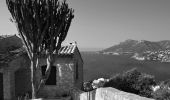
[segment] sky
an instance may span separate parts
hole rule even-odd
[[[166,40],[170,40],[170,0],[67,0],[70,7],[75,10],[74,14],[75,16],[71,24],[65,43],[76,41],[78,46],[81,48],[107,48],[114,45],[126,40],[127,39],[144,40],[155,41]],[[18,33],[14,24],[9,21],[11,16],[7,8],[5,0],[1,0],[0,5],[0,34],[16,34]]]

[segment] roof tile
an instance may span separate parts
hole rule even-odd
[[[72,55],[74,53],[76,46],[77,48],[76,44],[69,44],[71,45],[63,46],[61,47],[58,52],[58,55]]]
[[[21,48],[14,50],[4,54],[0,54],[0,64],[5,64],[6,62],[6,64],[15,58],[25,53],[26,53],[26,51],[24,47],[21,47]],[[70,43],[69,45],[63,46],[59,49],[58,54],[60,56],[66,56],[73,55],[77,46],[75,43]]]

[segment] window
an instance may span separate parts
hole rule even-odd
[[[56,85],[56,68],[57,67],[53,66],[52,65],[49,77],[46,82],[45,85]],[[43,77],[45,74],[46,68],[47,66],[46,65],[41,67]]]

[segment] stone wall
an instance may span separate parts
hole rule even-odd
[[[155,99],[151,99],[144,97],[139,96],[134,94],[121,91],[114,88],[100,88],[96,90],[95,100],[153,100]]]
[[[3,98],[3,75],[4,74],[0,73],[0,100],[4,99]]]
[[[31,79],[30,72],[31,74],[30,70],[26,69],[20,69],[16,71],[15,74],[15,95],[16,97],[21,96],[22,96],[27,93],[31,93]]]
[[[52,97],[52,98],[57,96],[61,96],[66,94],[70,94],[69,93],[73,87],[79,88],[80,89],[82,88],[83,80],[83,63],[77,55],[74,57],[69,56],[63,57],[58,57],[54,58],[56,59],[53,65],[54,66],[56,67],[56,85],[46,85],[42,90],[40,94],[40,96],[48,97]],[[76,79],[75,74],[76,74],[75,72],[76,68],[76,64],[78,64],[78,75],[79,75],[78,79]],[[39,65],[42,66],[46,65],[46,61],[43,59],[41,59],[40,62],[43,62]]]
[[[66,89],[70,88],[74,86],[74,66],[75,64],[71,62],[67,62],[65,63],[61,63],[57,64],[57,86],[61,87],[65,89]]]
[[[15,83],[13,82],[15,82],[13,73],[10,73],[10,71],[5,71],[3,74],[3,88],[4,96],[4,100],[11,100],[11,98],[15,98]]]
[[[77,88],[73,88],[70,90],[70,94],[72,98],[72,100],[80,100],[80,95],[84,93],[85,92]],[[87,99],[86,98],[86,100],[87,100]]]
[[[9,65],[7,65],[0,70],[3,75],[3,88],[4,100],[15,100],[18,94],[24,94],[24,92],[29,91],[31,87],[29,87],[29,85],[30,81],[26,81],[26,80],[30,80],[30,78],[28,77],[21,77],[24,76],[28,76],[30,75],[26,72],[29,72],[30,64],[29,59],[26,55],[22,55],[22,56],[16,58],[12,61],[7,64]],[[16,75],[16,73],[19,74],[18,71],[19,70],[26,70],[25,72],[19,71],[21,72],[20,75]],[[17,78],[18,77],[20,78]]]
[[[61,96],[61,95],[69,93],[72,88],[75,87],[80,88],[82,87],[83,77],[83,66],[82,62],[80,62],[79,58],[75,58],[70,56],[65,56],[67,57],[56,57],[56,59],[53,66],[56,66],[56,85],[52,86],[45,86],[44,90],[42,94],[47,94],[47,96]],[[8,64],[8,66],[3,68],[4,69],[0,69],[0,72],[3,73],[3,86],[4,99],[7,100],[11,100],[12,97],[13,99],[13,100],[17,97],[15,96],[21,95],[27,92],[30,92],[31,90],[30,71],[30,61],[27,55],[23,55],[19,57],[18,57]],[[80,75],[78,80],[75,80],[75,69],[76,63],[78,60],[78,65],[80,68],[78,69],[79,75]],[[46,65],[46,59],[42,58],[41,60],[40,58],[40,66]],[[40,77],[41,72],[38,72]],[[39,77],[38,77],[39,79],[41,78]]]
[[[54,98],[58,96],[59,97],[65,94],[69,94],[68,93],[73,86],[74,86],[74,82],[73,79],[74,81],[73,72],[74,72],[73,68],[74,66],[72,65],[75,65],[71,63],[69,64],[57,64],[56,67],[56,72],[57,70],[56,76],[57,80],[56,81],[56,85],[45,85],[43,89],[41,89],[40,96],[41,97],[50,98]]]
[[[56,86],[51,86],[53,85],[49,86],[51,85],[47,85],[45,86],[41,89],[39,93],[39,97],[44,98],[53,98],[60,97],[64,91],[62,90],[64,89],[60,89],[60,88]]]
[[[69,94],[70,90],[73,88],[75,83],[74,70],[75,63],[74,63],[73,59],[69,58],[68,58],[63,59],[62,57],[62,61],[59,57],[58,60],[54,62],[54,65],[52,65],[56,67],[56,85],[45,85],[45,86],[41,91],[39,95],[41,96],[39,97],[52,98],[59,97],[63,95]],[[44,64],[46,63],[42,64],[42,65],[46,65]]]
[[[83,63],[80,53],[79,55],[79,51],[76,51],[74,56],[76,57],[74,57],[77,62],[79,63],[77,63],[78,65],[78,79],[75,78],[75,87],[80,88],[78,89],[83,89],[83,80],[84,82],[83,75]],[[76,66],[74,67],[75,69],[73,70],[76,70]],[[77,72],[73,73],[76,74],[76,73]],[[78,50],[77,48],[76,50]],[[76,76],[75,74],[74,76]]]
[[[99,88],[95,90],[90,92],[80,92],[76,93],[79,94],[75,96],[73,100],[155,100],[153,99],[152,99],[144,97],[139,96],[135,94],[125,92],[118,90],[114,88]]]

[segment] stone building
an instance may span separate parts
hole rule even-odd
[[[39,95],[40,97],[49,98],[53,98],[58,97],[69,94],[70,90],[74,88],[79,89],[81,90],[83,85],[83,61],[81,57],[81,55],[76,44],[74,43],[61,47],[59,51],[59,52],[54,54],[55,60],[52,67],[50,75],[45,85],[40,91]],[[14,50],[6,52],[1,52],[0,57],[0,100],[15,100],[17,96],[25,95],[23,94],[25,93],[31,93],[30,69],[30,61],[28,57],[24,48],[19,48]],[[43,56],[40,60],[40,72],[42,72],[38,75],[43,75],[45,71],[46,65],[46,60]]]

